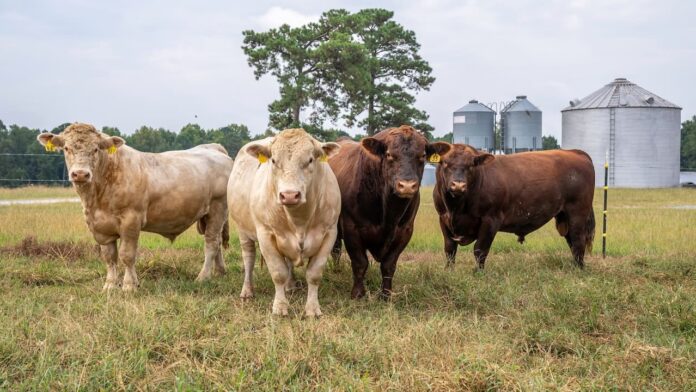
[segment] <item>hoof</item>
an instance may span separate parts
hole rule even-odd
[[[317,304],[313,306],[306,306],[305,309],[305,317],[310,318],[314,318],[322,316],[322,313],[319,305]]]
[[[274,301],[272,312],[273,315],[283,316],[287,316],[288,314],[288,304],[286,303],[275,303]]]
[[[108,282],[107,280],[103,286],[102,291],[105,292],[110,291],[119,287],[119,284],[114,282]]]
[[[207,281],[211,279],[211,274],[209,273],[206,274],[202,272],[199,274],[195,280],[197,282],[203,282]]]
[[[254,297],[253,289],[249,287],[243,287],[243,288],[240,294],[240,298],[245,299],[250,299]]]
[[[125,292],[136,292],[138,288],[138,284],[128,283],[124,283],[122,287],[122,290]]]
[[[366,292],[364,287],[354,287],[352,290],[351,294],[351,298],[353,299],[357,299],[362,298],[365,296]]]

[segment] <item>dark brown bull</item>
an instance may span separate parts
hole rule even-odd
[[[342,238],[350,258],[354,280],[351,297],[358,298],[365,296],[364,278],[368,267],[367,250],[380,264],[382,279],[381,293],[384,298],[389,297],[392,290],[392,281],[398,258],[412,236],[414,219],[419,206],[419,185],[423,174],[425,159],[434,152],[424,136],[408,125],[381,131],[373,137],[364,138],[360,143],[344,140],[340,142],[341,148],[338,153],[329,159],[329,163],[336,175],[341,192],[342,206],[338,227],[339,233],[332,253],[335,259],[339,258]]]
[[[474,253],[479,268],[483,268],[491,245],[498,231],[514,233],[522,244],[526,235],[540,228],[552,218],[556,218],[556,227],[560,235],[565,237],[578,266],[583,268],[585,251],[591,251],[595,228],[595,219],[592,205],[593,201],[595,176],[591,159],[585,152],[578,150],[560,150],[522,153],[504,156],[495,156],[480,152],[468,145],[437,143],[433,146],[442,157],[436,172],[436,185],[433,192],[434,203],[439,215],[440,224],[444,239],[444,248],[448,265],[453,265],[458,245],[467,245],[475,240]]]

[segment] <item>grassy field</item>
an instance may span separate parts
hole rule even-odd
[[[314,321],[301,318],[306,293],[303,289],[291,295],[291,317],[279,318],[270,315],[273,287],[265,267],[256,266],[256,298],[245,303],[237,297],[243,283],[237,235],[226,255],[229,273],[202,284],[193,282],[202,263],[202,239],[191,229],[172,245],[160,237],[144,233],[137,267],[142,286],[137,294],[101,293],[106,269],[98,259],[78,203],[0,207],[0,389],[15,390],[175,389],[278,390],[545,390],[610,389],[633,390],[696,390],[696,209],[695,190],[611,190],[608,258],[601,259],[601,234],[597,234],[594,254],[586,260],[586,270],[574,268],[568,247],[550,223],[519,246],[513,235],[498,234],[484,272],[475,274],[471,246],[460,249],[455,270],[445,270],[440,234],[429,188],[425,189],[413,240],[401,258],[395,278],[395,294],[391,302],[378,300],[379,270],[372,264],[368,276],[369,297],[361,301],[350,300],[351,274],[347,260],[328,269],[319,292],[324,316]],[[0,191],[0,198],[73,196],[71,192],[37,189]],[[595,208],[600,229],[601,193],[597,193]]]

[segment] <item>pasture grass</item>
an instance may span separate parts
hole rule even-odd
[[[608,258],[601,259],[601,192],[596,198],[597,231],[594,256],[588,257],[586,270],[574,268],[568,248],[551,223],[518,244],[514,235],[498,234],[484,273],[475,273],[471,246],[460,248],[455,269],[445,270],[441,236],[429,189],[424,189],[414,237],[399,263],[394,283],[396,292],[390,303],[378,300],[379,269],[372,264],[368,273],[368,298],[358,301],[348,299],[352,277],[347,259],[327,268],[319,293],[324,316],[316,320],[302,319],[306,290],[291,294],[291,316],[282,319],[269,314],[274,289],[264,265],[255,266],[256,299],[241,301],[242,270],[236,234],[226,255],[228,274],[205,283],[193,282],[202,263],[202,240],[192,228],[173,243],[152,234],[143,234],[137,267],[142,287],[133,295],[100,292],[106,274],[77,204],[0,206],[0,389],[17,390],[173,389],[278,390],[549,390],[606,389],[695,390],[696,382],[696,210],[669,208],[696,204],[694,190],[611,190]],[[85,250],[74,254],[76,245]]]
[[[61,186],[51,186],[33,185],[29,186],[16,188],[0,188],[0,200],[32,199],[46,198],[78,197],[72,186],[67,187]]]

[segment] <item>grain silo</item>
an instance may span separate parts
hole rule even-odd
[[[479,149],[489,151],[494,149],[495,138],[494,133],[495,119],[496,113],[490,108],[480,103],[476,100],[471,100],[468,104],[455,111],[453,115],[453,142],[467,144]]]
[[[570,106],[562,110],[562,148],[567,149],[577,148],[586,151],[591,157],[594,163],[597,186],[604,183],[603,167],[606,156],[609,160],[609,185],[621,187],[670,187],[679,185],[680,151],[680,128],[681,108],[649,91],[623,78],[618,78],[581,100],[570,101]]]
[[[501,121],[502,143],[501,149],[506,153],[511,153],[538,150],[542,148],[542,113],[537,107],[527,100],[527,96],[521,95],[505,106],[501,112]]]

